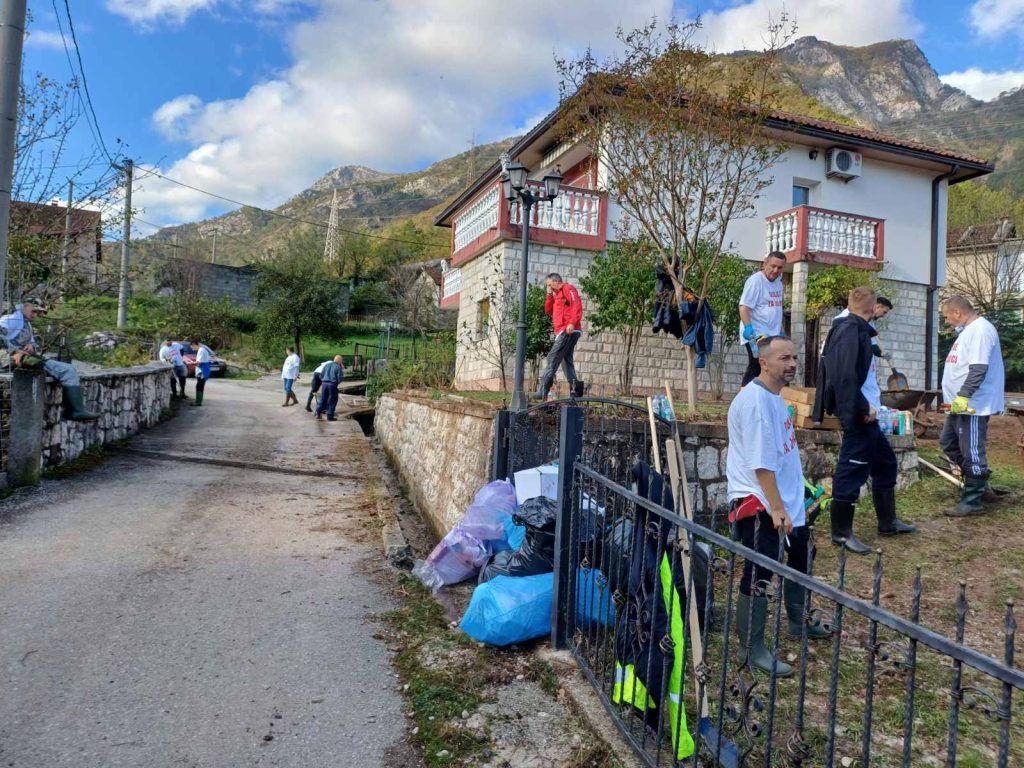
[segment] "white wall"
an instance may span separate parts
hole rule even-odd
[[[759,261],[763,258],[765,245],[765,218],[792,207],[792,186],[795,180],[806,186],[811,181],[810,205],[885,220],[884,256],[886,263],[884,277],[891,279],[927,285],[929,278],[931,204],[931,185],[936,173],[902,164],[864,157],[862,176],[847,183],[825,177],[825,151],[819,148],[816,160],[809,159],[810,146],[793,145],[777,165],[769,170],[774,182],[762,191],[755,216],[733,221],[729,226],[727,241],[731,243],[731,248],[747,259]],[[944,279],[946,185],[940,188],[940,202],[939,283]],[[609,211],[608,237],[614,239],[615,225],[622,212],[618,206],[612,205]]]

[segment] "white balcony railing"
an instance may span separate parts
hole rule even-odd
[[[538,202],[533,206],[531,226],[577,234],[599,236],[599,228],[601,197],[596,193],[563,188],[558,197],[551,201]],[[510,223],[514,225],[522,225],[522,206],[517,202],[513,202],[510,211]],[[542,189],[543,185],[531,183],[531,187]]]
[[[802,259],[814,254],[826,254],[875,261],[882,260],[882,237],[884,222],[875,218],[805,206],[799,206],[766,219],[766,252],[779,251],[784,253],[797,252],[797,258]]]
[[[454,252],[458,251],[471,243],[490,229],[498,226],[498,218],[499,204],[501,195],[499,186],[495,186],[479,199],[454,221]]]
[[[457,268],[450,269],[442,273],[442,285],[441,300],[444,301],[459,293],[461,289],[461,270]]]

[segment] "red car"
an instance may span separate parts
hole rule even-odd
[[[196,350],[187,344],[178,341],[181,347],[180,352],[187,368],[189,377],[195,377],[196,359]],[[226,375],[227,367],[227,362],[215,354],[212,354],[210,363],[211,369],[211,377],[222,377]]]

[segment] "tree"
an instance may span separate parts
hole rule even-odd
[[[515,287],[518,283],[518,272],[506,273],[498,256],[491,254],[486,264],[481,265],[482,273],[480,277],[481,290],[475,319],[463,319],[458,332],[457,343],[466,355],[473,356],[490,365],[499,373],[501,391],[508,391],[509,366],[515,351],[515,334],[518,315],[518,303]]]
[[[259,264],[255,295],[257,304],[263,311],[258,333],[265,351],[270,354],[283,339],[293,342],[296,351],[301,355],[303,335],[314,333],[330,337],[340,335],[344,318],[344,285],[331,274],[322,257],[322,244],[318,234],[310,230],[300,230],[291,236],[281,254]]]
[[[853,267],[842,265],[835,265],[809,273],[807,283],[807,317],[820,319],[829,309],[847,307],[849,292],[859,286],[866,285],[876,290],[881,290],[881,284],[877,274]]]
[[[631,395],[635,360],[643,331],[650,323],[656,288],[656,280],[653,266],[656,248],[648,241],[641,239],[611,244],[606,254],[595,257],[588,273],[579,283],[589,298],[594,309],[586,315],[595,335],[604,332],[619,333],[622,337],[622,343],[618,378],[620,394]]]
[[[949,187],[947,224],[950,230],[965,230],[969,227],[998,221],[1004,218],[1012,219],[1018,231],[1024,231],[1024,200],[1015,197],[1005,189],[995,189],[979,181],[969,181]]]
[[[558,60],[563,106],[560,135],[583,141],[604,164],[607,188],[625,214],[626,226],[651,241],[680,302],[704,247],[710,260],[701,284],[690,287],[701,296],[707,295],[716,264],[726,243],[727,228],[733,220],[754,215],[757,196],[773,182],[768,172],[784,152],[786,147],[764,130],[765,119],[778,102],[777,74],[778,52],[793,33],[785,16],[767,28],[767,49],[761,54],[725,59],[705,51],[696,41],[701,23],[671,24],[660,32],[656,22],[619,36],[624,52],[600,63],[588,52],[579,60]],[[695,398],[695,372],[688,352],[691,406]]]
[[[999,242],[993,241],[956,248],[955,256],[952,252],[947,259],[947,282],[943,293],[947,296],[959,294],[967,297],[980,313],[986,315],[995,315],[1015,308],[1019,309],[1024,302],[1024,241],[1014,238]]]
[[[721,400],[724,390],[724,378],[725,358],[728,351],[739,339],[739,301],[746,280],[755,268],[735,253],[724,252],[716,260],[709,249],[704,249],[695,266],[695,280],[710,287],[706,298],[715,316],[716,332],[716,343],[711,358],[712,365],[709,380],[711,391],[716,400]],[[714,272],[713,279],[708,279],[710,269]]]
[[[530,386],[536,391],[542,366],[545,358],[552,348],[554,341],[552,317],[545,312],[546,296],[546,290],[537,285],[529,284],[527,288],[527,310],[526,359],[530,361]],[[511,343],[513,350],[515,344],[514,335]]]

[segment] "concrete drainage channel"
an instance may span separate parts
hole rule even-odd
[[[372,413],[359,422],[374,444],[383,489],[378,498],[384,553],[392,567],[392,588],[398,608],[382,618],[410,709],[409,736],[428,766],[472,766],[476,768],[631,768],[639,764],[610,721],[601,704],[568,654],[552,650],[546,640],[504,648],[490,647],[469,638],[457,626],[472,593],[473,582],[446,588],[433,597],[409,571],[414,557],[423,558],[437,542],[404,491],[392,466],[372,433]]]

